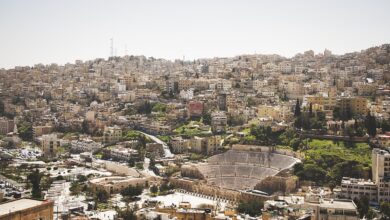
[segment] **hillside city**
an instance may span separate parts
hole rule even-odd
[[[268,55],[255,54],[188,60],[170,60],[141,56],[114,56],[85,61],[77,60],[73,63],[23,66],[0,70],[0,219],[125,219],[176,219],[180,220],[245,219],[355,220],[360,219],[390,219],[390,43],[337,56],[327,49],[320,53],[309,50],[288,58],[276,54]]]

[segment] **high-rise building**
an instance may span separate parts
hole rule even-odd
[[[372,174],[373,182],[377,185],[378,189],[378,201],[384,200],[389,201],[390,197],[390,154],[387,150],[377,149],[377,148],[372,150]]]

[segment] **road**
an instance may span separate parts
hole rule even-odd
[[[170,150],[168,145],[163,141],[155,136],[145,133],[141,131],[137,131],[139,132],[150,138],[155,142],[161,144],[162,144],[164,151],[164,157],[167,158],[172,158],[174,157],[174,153],[173,155]]]

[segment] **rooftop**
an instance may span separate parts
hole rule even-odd
[[[354,183],[352,184],[363,185],[375,185],[375,183],[370,180],[358,179],[346,177],[343,177],[342,182],[342,184],[350,184]]]
[[[321,199],[319,204],[318,205],[319,207],[324,208],[340,209],[347,210],[356,210],[356,206],[355,204],[352,200],[348,200],[334,199],[336,200],[330,199],[331,200],[325,199]]]
[[[0,204],[0,216],[2,216],[11,213],[35,207],[42,204],[49,203],[49,201],[44,201],[29,199],[18,199],[20,200],[16,200],[9,202]]]

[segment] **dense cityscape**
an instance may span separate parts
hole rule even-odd
[[[0,70],[0,146],[0,200],[0,219],[265,219],[369,219],[390,218],[390,44],[382,45],[336,56],[329,50],[316,54],[310,50],[288,58],[278,55],[263,55],[257,54],[189,60],[170,60],[141,56],[114,56],[86,61],[77,60],[73,63],[26,66]]]

